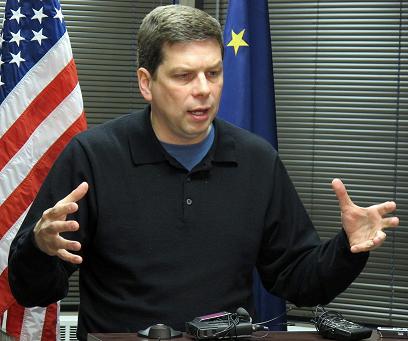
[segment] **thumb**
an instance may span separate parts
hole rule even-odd
[[[338,200],[341,211],[347,207],[353,205],[353,203],[349,196],[345,187],[343,183],[340,179],[336,178],[332,180],[332,188],[335,193]]]

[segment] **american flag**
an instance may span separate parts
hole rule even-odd
[[[1,46],[0,55],[0,199],[0,321],[7,314],[7,331],[21,340],[59,340],[58,325],[59,302],[43,309],[39,307],[25,309],[17,304],[10,291],[8,280],[7,262],[10,245],[51,166],[69,140],[80,131],[86,129],[86,124],[81,93],[69,38],[59,2],[55,0],[7,0],[5,8],[3,26],[0,39]]]

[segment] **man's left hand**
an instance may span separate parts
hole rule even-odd
[[[394,212],[396,209],[396,202],[390,201],[378,204],[365,208],[355,205],[350,198],[344,185],[340,179],[334,179],[332,182],[332,187],[338,199],[341,211],[341,216],[344,229],[348,237],[351,248],[351,252],[356,253],[368,251],[372,250],[378,247],[384,242],[386,235],[383,229],[391,227],[396,227],[400,224],[398,217],[387,217],[387,214]]]

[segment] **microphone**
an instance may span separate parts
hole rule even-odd
[[[244,338],[251,337],[254,332],[259,331],[269,331],[268,327],[258,324],[253,324],[252,319],[248,312],[243,308],[241,307],[236,310],[236,313],[223,313],[213,314],[202,317],[195,318],[194,320],[186,323],[186,333],[200,340],[205,339]]]
[[[241,318],[241,316],[243,320],[246,321],[252,322],[252,318],[250,316],[247,310],[246,311],[243,307],[239,307],[236,311],[237,315]]]

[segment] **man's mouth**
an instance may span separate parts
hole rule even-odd
[[[187,112],[195,116],[200,116],[208,114],[209,110],[209,108],[199,108],[191,110],[190,110]]]

